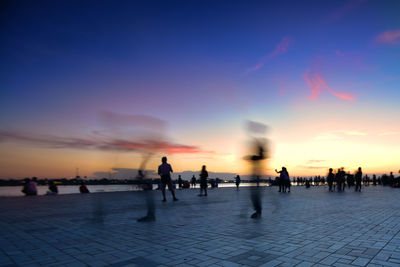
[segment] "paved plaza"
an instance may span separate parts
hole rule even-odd
[[[136,219],[146,214],[144,192],[124,192],[49,196],[0,198],[0,266],[232,266],[400,266],[400,189],[377,186],[363,187],[361,194],[348,189],[345,193],[329,192],[326,186],[307,188],[293,186],[290,194],[278,193],[276,187],[263,187],[263,213],[261,219],[250,219],[252,212],[249,188],[230,188],[210,189],[208,197],[197,197],[198,189],[176,190],[179,201],[173,202],[169,193],[167,203],[162,202],[161,192],[153,191],[156,203],[156,222],[137,222]]]

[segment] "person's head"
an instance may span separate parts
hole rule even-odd
[[[165,157],[162,157],[162,163],[166,163],[167,161],[167,157],[163,156]]]
[[[332,173],[333,171],[333,169],[331,167],[329,170],[329,173]]]
[[[285,171],[286,171],[286,167],[282,167],[282,170]]]
[[[33,177],[32,180],[32,181],[37,182],[37,177]]]
[[[181,178],[181,175],[179,175],[178,178]]]
[[[206,170],[206,166],[204,164],[202,167],[202,171],[205,171]]]
[[[360,168],[359,166],[358,171],[362,172],[360,171],[362,170],[361,167]]]

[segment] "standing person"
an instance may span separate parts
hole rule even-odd
[[[163,202],[166,202],[166,198],[165,191],[166,186],[168,185],[168,189],[170,190],[173,197],[174,202],[175,201],[179,200],[175,197],[175,193],[174,191],[171,177],[170,173],[173,172],[171,165],[167,163],[167,157],[162,157],[162,163],[158,168],[158,173],[161,177],[162,187]]]
[[[282,167],[282,169],[281,171],[277,171],[277,169],[275,169],[276,172],[280,174],[279,180],[280,182],[280,188],[279,192],[285,192],[286,194],[287,188],[289,193],[290,191],[290,178],[288,173],[286,167]]]
[[[359,167],[358,170],[355,175],[356,185],[355,191],[357,191],[361,192],[361,186],[362,178],[362,174],[361,167]]]
[[[333,169],[331,168],[330,167],[329,172],[327,178],[328,185],[330,193],[331,191],[332,193],[332,187],[334,178]]]
[[[339,193],[342,189],[342,180],[343,178],[341,169],[339,168],[336,174],[336,177],[337,189]]]
[[[196,179],[194,174],[191,179],[191,184],[192,188],[195,188],[196,184]]]
[[[241,182],[241,179],[239,175],[237,175],[235,179],[237,190],[239,189],[239,186]]]
[[[199,196],[202,196],[203,194],[203,189],[205,193],[204,196],[207,196],[207,183],[208,173],[204,164],[202,167],[202,169],[200,175],[200,192]]]

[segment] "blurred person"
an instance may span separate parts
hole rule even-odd
[[[32,179],[32,180],[28,178],[25,178],[25,183],[23,187],[22,192],[27,196],[32,196],[37,195],[37,187],[35,178]]]
[[[58,194],[58,189],[56,185],[55,186],[54,181],[49,181],[48,189],[50,190],[45,194],[49,195],[53,195]]]
[[[173,172],[171,165],[167,163],[167,157],[162,157],[162,163],[158,168],[158,173],[161,177],[162,188],[163,202],[166,202],[166,198],[165,191],[167,184],[169,189],[173,197],[174,202],[175,201],[179,200],[175,197],[175,194],[173,186],[171,177],[171,173]]]
[[[138,171],[138,174],[136,178],[144,191],[147,208],[147,215],[143,217],[136,220],[139,222],[146,222],[155,221],[155,210],[154,197],[152,189],[152,185],[151,180],[146,179],[145,170],[145,166],[151,154],[149,153],[143,160],[140,167]]]
[[[204,196],[207,196],[207,188],[208,184],[207,183],[208,173],[205,165],[203,165],[200,174],[200,192],[199,196],[203,196],[203,190],[204,192]]]
[[[90,193],[90,192],[87,187],[84,183],[85,182],[81,181],[81,184],[79,188],[80,193]]]
[[[183,179],[182,181],[181,175],[179,175],[178,180],[178,185],[179,189],[182,189],[183,183]]]

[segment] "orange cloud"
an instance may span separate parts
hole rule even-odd
[[[375,41],[382,44],[400,45],[400,29],[395,29],[397,30],[389,30],[384,32],[380,34],[375,37]]]
[[[328,86],[325,80],[321,75],[316,72],[312,72],[308,68],[305,73],[302,76],[305,80],[308,86],[311,90],[311,94],[309,98],[309,99],[314,100],[316,100],[321,92],[325,90],[329,92],[338,98],[348,101],[353,101],[355,100],[355,96],[353,94],[349,93],[340,93],[333,90]]]
[[[20,143],[26,143],[44,147],[59,149],[93,149],[103,151],[116,151],[123,152],[138,151],[159,152],[163,152],[169,154],[182,154],[205,153],[215,153],[212,151],[206,151],[196,146],[186,145],[173,143],[162,139],[140,139],[136,141],[131,141],[108,138],[104,136],[101,138],[89,138],[63,137],[46,135],[26,134],[15,132],[0,131],[0,142],[10,141]]]

